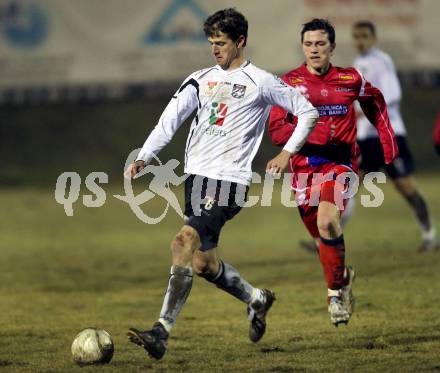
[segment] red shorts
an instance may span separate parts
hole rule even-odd
[[[332,163],[311,168],[299,170],[297,168],[293,177],[297,179],[292,181],[293,187],[295,191],[295,198],[303,222],[310,234],[315,238],[319,238],[319,233],[317,223],[318,206],[320,202],[325,201],[335,204],[338,208],[341,216],[348,201],[347,196],[348,179],[345,176],[349,173],[353,173],[353,170],[347,166]],[[301,171],[303,176],[302,182],[299,176]]]

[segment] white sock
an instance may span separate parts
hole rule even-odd
[[[169,333],[177,317],[184,305],[192,287],[193,277],[193,272],[191,267],[185,267],[174,265],[171,268],[168,284],[159,317],[159,321]]]
[[[257,289],[259,288],[254,288],[252,292],[251,300],[250,303],[257,301],[263,302],[264,300],[264,295],[262,291],[263,290]]]
[[[172,328],[172,324],[171,324],[166,320],[163,318],[159,318],[158,322],[161,323],[167,332],[170,333],[170,332]]]
[[[329,299],[331,297],[339,297],[340,295],[340,290],[336,290],[328,289],[328,295]]]
[[[422,239],[428,241],[432,241],[436,239],[436,230],[433,226],[429,231],[422,231]]]
[[[349,199],[343,213],[341,217],[341,225],[343,229],[351,218],[354,213],[356,204],[356,201],[354,197],[353,197]]]

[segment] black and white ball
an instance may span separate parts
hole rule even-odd
[[[95,328],[87,328],[78,333],[72,344],[71,351],[75,362],[80,365],[105,364],[110,362],[113,356],[114,350],[114,343],[109,333],[104,330],[102,330]]]

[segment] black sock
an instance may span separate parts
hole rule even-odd
[[[428,232],[430,231],[432,226],[431,221],[426,202],[422,196],[416,191],[413,195],[405,197],[413,209],[419,223],[423,230],[423,231]]]
[[[217,287],[227,292],[243,302],[248,303],[252,300],[252,296],[254,289],[246,280],[242,278],[237,270],[229,264],[222,261],[220,261],[220,267],[218,273],[215,275],[207,275],[201,276],[210,282],[214,283]]]

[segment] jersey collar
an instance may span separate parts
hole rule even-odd
[[[245,60],[240,66],[233,70],[227,71],[223,70],[220,65],[216,65],[216,68],[222,72],[226,75],[239,71],[245,68],[251,64],[251,61],[249,60]]]
[[[329,68],[325,74],[321,75],[316,75],[310,72],[307,67],[306,62],[305,62],[301,65],[301,69],[300,67],[302,73],[312,79],[314,79],[320,81],[326,80],[327,77],[331,75],[331,73],[334,69],[334,67],[330,62]]]
[[[367,56],[376,54],[379,50],[378,48],[373,46],[374,47],[372,47],[366,51],[364,55]]]

